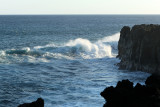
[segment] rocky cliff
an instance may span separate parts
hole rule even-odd
[[[154,73],[155,71],[160,73],[160,25],[152,25],[154,24],[148,25],[144,25],[136,25],[131,28],[127,26],[126,26],[121,29],[119,42],[118,43],[118,55],[117,57],[122,61],[118,64],[120,69],[137,70],[139,70],[147,72]]]

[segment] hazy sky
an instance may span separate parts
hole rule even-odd
[[[0,0],[0,14],[160,14],[160,0]]]

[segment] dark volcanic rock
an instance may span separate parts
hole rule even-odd
[[[130,27],[124,26],[126,27],[123,27],[120,33],[120,38],[118,44],[118,55],[117,57],[121,59],[121,62],[117,65],[119,65],[120,69],[137,70],[139,70],[147,72],[154,73],[154,71],[156,71],[160,73],[160,25],[146,25],[142,24],[144,25],[134,25],[131,30]]]
[[[160,107],[160,76],[154,75],[153,75],[149,77],[148,78],[146,81],[146,85],[142,85],[138,83],[137,84],[134,88],[133,85],[133,83],[128,80],[123,80],[122,82],[118,82],[116,87],[114,88],[113,86],[106,88],[102,93],[101,91],[101,96],[103,96],[105,98],[106,102],[106,104],[104,104],[104,107]]]
[[[44,107],[44,100],[42,98],[38,98],[37,100],[31,103],[25,103],[18,106],[19,107]]]

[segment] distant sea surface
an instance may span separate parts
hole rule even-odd
[[[119,32],[123,26],[129,26],[131,27],[136,24],[160,24],[160,15],[47,15],[42,16],[40,15],[35,16],[30,15],[22,16],[15,15],[5,16],[1,15],[0,18],[0,107],[15,107],[22,103],[35,101],[38,97],[42,97],[45,101],[45,107],[102,107],[105,101],[100,95],[100,92],[104,90],[107,87],[112,85],[115,86],[118,81],[124,79],[128,79],[132,81],[136,84],[138,82],[144,84],[145,80],[150,74],[138,71],[133,72],[125,70],[118,70],[118,67],[114,65],[120,61],[116,57],[118,51],[117,46],[120,34]]]

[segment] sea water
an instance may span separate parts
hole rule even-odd
[[[160,16],[156,15],[84,15],[35,15],[22,16],[14,15],[10,16],[4,15],[6,16],[0,16],[0,107],[15,107],[23,103],[35,101],[38,97],[42,97],[45,101],[45,107],[102,107],[105,101],[100,95],[100,94],[106,87],[115,86],[118,81],[124,79],[128,79],[136,84],[138,82],[144,84],[145,80],[150,74],[138,71],[117,70],[119,69],[115,64],[119,63],[120,60],[116,58],[118,51],[117,46],[120,35],[120,31],[123,26],[129,26],[131,27],[136,24],[160,24]]]

